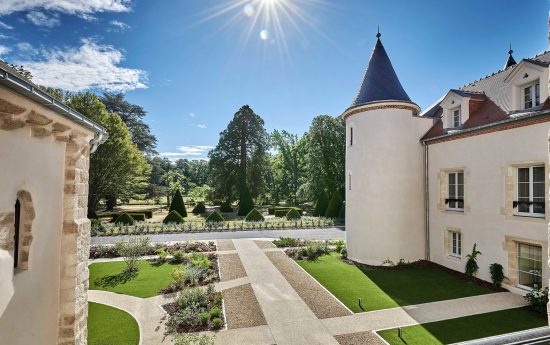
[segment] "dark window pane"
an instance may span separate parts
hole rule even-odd
[[[457,174],[458,176],[458,184],[464,184],[464,177],[463,173],[459,173]]]
[[[533,167],[533,182],[544,182],[545,180],[545,178],[544,167]]]
[[[518,171],[518,182],[529,182],[529,168],[519,168]]]

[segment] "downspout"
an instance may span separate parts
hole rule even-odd
[[[425,259],[430,261],[430,237],[429,216],[429,176],[428,172],[429,156],[429,147],[428,143],[424,142],[424,191],[425,213]]]
[[[104,134],[103,132],[96,132],[93,139],[90,140],[91,150],[90,148],[90,153],[94,153],[97,149],[99,145],[105,142],[107,138]]]

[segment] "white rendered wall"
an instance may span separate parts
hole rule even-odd
[[[0,212],[13,211],[18,191],[25,190],[31,194],[35,212],[35,216],[32,226],[33,240],[31,246],[29,260],[29,270],[17,273],[13,276],[14,294],[0,320],[0,343],[14,345],[43,344],[57,344],[59,297],[60,257],[60,245],[62,224],[64,167],[65,163],[65,143],[54,141],[52,137],[42,139],[30,137],[30,127],[9,131],[0,131]],[[0,279],[12,279],[3,275]]]
[[[397,261],[402,258],[408,260],[417,260],[425,257],[424,212],[424,172],[423,168],[424,154],[419,139],[432,125],[432,120],[412,116],[411,110],[390,108],[365,111],[348,117],[346,121],[347,134],[346,165],[346,234],[348,254],[351,259],[364,263],[379,264],[386,259]],[[349,146],[350,126],[354,128],[353,146]],[[349,175],[351,173],[351,191]]]
[[[510,277],[509,266],[509,254],[505,241],[506,236],[542,243],[543,283],[548,283],[547,251],[549,208],[547,202],[546,219],[514,216],[506,213],[505,206],[507,197],[506,180],[515,165],[534,163],[545,164],[547,177],[549,172],[548,162],[548,134],[550,122],[540,124],[429,145],[430,227],[430,244],[431,260],[455,270],[463,272],[466,261],[466,255],[470,253],[473,245],[477,242],[477,247],[482,253],[478,260],[479,268],[478,277],[490,281],[489,265],[496,262],[504,266],[504,275]],[[465,212],[446,211],[439,205],[441,188],[440,181],[441,172],[447,169],[463,169],[465,184]],[[462,232],[462,258],[458,259],[447,255],[444,236],[448,228],[456,228]]]

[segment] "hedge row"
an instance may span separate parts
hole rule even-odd
[[[303,215],[303,209],[302,209],[298,207],[269,207],[268,210],[268,214],[271,215],[276,215],[277,217],[276,211],[281,211],[285,211],[284,215],[280,216],[281,217],[287,216],[286,215],[286,213],[292,209],[296,210],[301,215]],[[283,213],[279,212],[279,214],[281,214]]]

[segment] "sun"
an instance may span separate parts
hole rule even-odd
[[[313,8],[324,3],[325,0],[226,0],[222,4],[208,10],[202,21],[205,21],[224,16],[228,19],[221,30],[236,23],[245,22],[245,29],[243,33],[243,43],[245,44],[254,38],[261,42],[272,45],[276,45],[280,51],[288,54],[287,37],[287,33],[292,30],[292,32],[304,36],[303,29],[304,24],[316,30],[314,17],[311,15]]]

